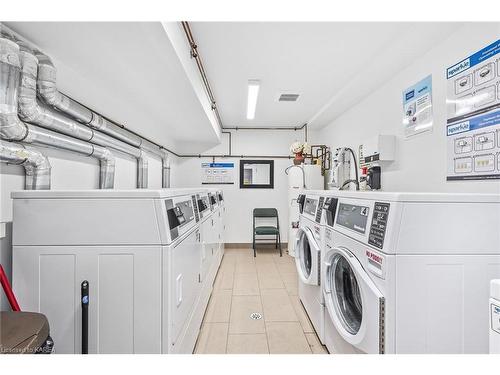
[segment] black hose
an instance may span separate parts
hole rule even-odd
[[[356,190],[359,190],[359,183],[358,168],[356,158],[354,151],[350,148],[347,148],[351,153],[353,157],[355,168],[355,173],[356,177],[355,182],[356,186]],[[353,180],[349,180],[345,182],[354,182]],[[344,186],[347,184],[345,183],[342,185]]]

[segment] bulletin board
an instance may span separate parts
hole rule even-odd
[[[234,163],[201,163],[201,181],[203,185],[211,185],[230,184],[234,184]]]

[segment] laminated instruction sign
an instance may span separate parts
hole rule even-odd
[[[447,145],[447,180],[473,180],[500,179],[500,39],[448,68],[446,72],[447,84],[447,125],[446,129]]]
[[[202,166],[202,184],[234,184],[234,163],[202,163],[201,168]]]
[[[404,111],[403,120],[405,139],[420,133],[432,130],[433,123],[432,106],[432,76],[429,76],[414,85],[403,91],[403,109]]]

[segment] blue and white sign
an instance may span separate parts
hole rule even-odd
[[[202,170],[202,174],[201,179],[202,184],[234,184],[234,163],[201,163]]]
[[[433,125],[432,104],[432,76],[428,76],[419,82],[403,91],[403,122],[405,137],[408,138],[414,135],[431,130]]]
[[[500,179],[500,39],[452,65],[446,69],[447,89],[447,120],[446,133],[448,148],[448,165],[447,180],[461,180]]]

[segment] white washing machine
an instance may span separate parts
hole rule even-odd
[[[212,275],[215,277],[217,271],[220,264],[221,256],[221,234],[222,230],[221,225],[221,214],[220,209],[221,207],[219,203],[218,194],[216,190],[211,190],[208,194],[211,206],[212,211],[212,215],[211,217],[213,221],[212,241],[214,252],[214,256],[215,262],[213,262],[211,270]]]
[[[200,219],[201,238],[202,242],[201,265],[200,278],[203,285],[204,294],[209,296],[211,291],[212,284],[210,281],[210,272],[215,259],[216,252],[214,247],[215,230],[210,201],[207,190],[199,193],[196,196]]]
[[[198,214],[195,189],[170,189],[154,190],[138,189],[133,190],[43,191],[13,192],[13,287],[23,310],[43,312],[48,318],[57,353],[81,353],[84,335],[82,328],[81,283],[87,280],[89,286],[88,323],[88,353],[192,353],[202,317],[194,313],[201,292],[200,271],[199,267],[202,248]]]
[[[217,191],[218,204],[219,202],[220,224],[220,240],[219,265],[222,260],[224,253],[225,245],[226,237],[225,239],[226,227],[226,206],[224,198],[224,194],[222,190]]]
[[[500,197],[496,195],[466,194],[438,194],[359,192],[336,192],[338,199],[335,220],[327,242],[328,249],[324,258],[325,276],[323,287],[325,302],[325,342],[332,353],[488,353],[488,311],[484,307],[484,301],[488,300],[489,280],[500,277]]]
[[[490,354],[500,354],[500,279],[496,280],[492,280],[490,288],[490,329],[489,350]]]
[[[321,223],[322,218],[324,197],[319,195],[315,192],[304,191],[298,198],[300,215],[299,220],[299,226],[295,240],[295,260],[298,276],[298,291],[299,297],[308,315],[321,342],[323,342],[324,308],[323,297],[321,287],[321,271],[322,255],[324,252],[324,227]]]

